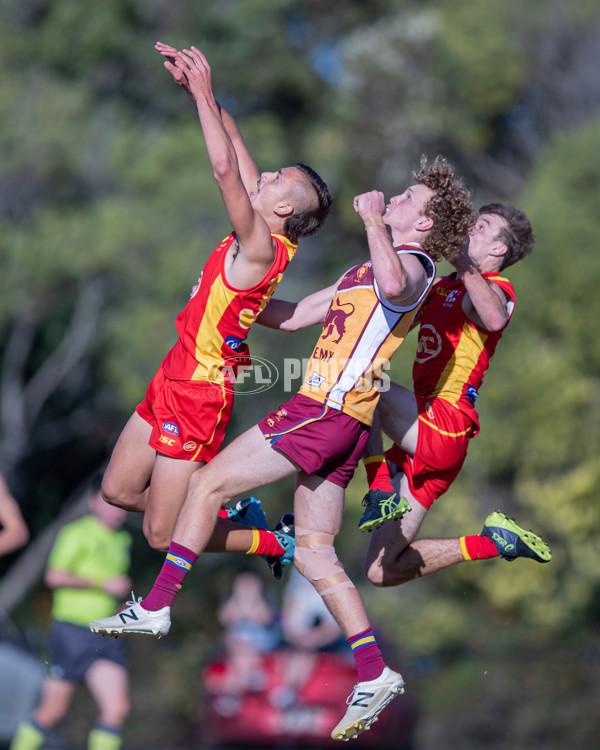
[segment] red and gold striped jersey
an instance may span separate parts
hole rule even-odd
[[[479,327],[466,316],[462,306],[466,289],[461,279],[454,273],[440,279],[433,287],[422,310],[417,350],[413,367],[413,380],[415,392],[426,399],[442,398],[469,415],[478,424],[477,413],[474,406],[478,391],[504,329],[493,333]],[[495,272],[482,274],[485,279],[501,287],[509,298],[508,309],[509,320],[514,308],[515,295],[513,287],[509,280]]]
[[[417,311],[425,298],[435,278],[435,263],[416,243],[396,247],[397,254],[411,254],[419,258],[426,271],[427,284],[419,300],[407,307],[395,306],[380,297],[370,261],[351,268],[340,281],[326,317],[322,333],[309,361],[304,381],[298,392],[344,412],[361,422],[370,425],[379,396],[382,379],[392,355],[403,342]]]
[[[221,242],[210,255],[186,306],[176,319],[176,326],[179,337],[177,342],[165,358],[162,364],[164,375],[171,380],[203,381],[232,384],[236,373],[240,366],[246,366],[250,363],[248,346],[245,340],[253,323],[264,308],[281,280],[288,264],[296,252],[297,246],[284,236],[272,235],[275,246],[275,260],[261,281],[250,289],[242,290],[233,288],[225,278],[224,268],[227,252],[237,236],[233,232]]]

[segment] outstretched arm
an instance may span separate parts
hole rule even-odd
[[[387,228],[383,222],[382,215],[386,209],[383,193],[376,191],[371,191],[355,197],[353,206],[365,223],[373,271],[381,295],[387,300],[396,305],[409,305],[419,299],[425,288],[427,280],[425,271],[418,259],[409,255],[401,257],[396,253]]]
[[[254,190],[259,177],[259,172],[250,154],[240,131],[233,117],[217,102],[225,129],[230,137],[236,153],[243,183],[247,192]],[[160,42],[156,42],[155,47],[165,59],[164,66],[172,75],[176,83],[184,89],[190,98],[196,109],[197,107],[196,100],[184,72],[175,65],[175,61],[178,50],[170,45]]]
[[[245,188],[248,194],[255,189],[260,176],[258,169],[248,150],[242,135],[234,119],[229,112],[219,105],[224,126],[233,144],[237,157],[241,175]]]
[[[242,170],[236,149],[241,148],[241,135],[228,113],[223,116],[212,89],[211,69],[204,55],[195,47],[178,52],[170,48],[165,65],[172,73],[176,81],[185,87],[196,105],[210,162],[225,205],[228,216],[239,242],[239,251],[235,259],[235,268],[228,270],[228,280],[239,288],[246,288],[258,282],[274,260],[274,248],[269,227],[265,221],[253,208],[242,175]],[[252,171],[245,156],[242,160],[247,179]],[[184,86],[182,74],[187,82]]]
[[[339,279],[334,284],[310,295],[295,303],[277,299],[271,299],[265,308],[258,317],[256,322],[271,328],[287,331],[294,331],[324,322],[326,316],[339,283]]]
[[[468,244],[462,248],[460,255],[453,262],[464,284],[467,291],[463,304],[464,313],[477,325],[489,331],[498,331],[505,327],[509,317],[508,301],[504,291],[497,285],[484,278],[468,256]]]

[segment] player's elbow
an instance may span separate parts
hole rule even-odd
[[[412,270],[408,272],[392,272],[385,275],[381,280],[377,279],[378,286],[380,295],[387,301],[398,303],[410,303],[418,299],[426,287],[426,279],[422,269],[416,274],[411,272]]]
[[[392,276],[388,276],[380,283],[378,280],[378,286],[381,297],[388,302],[399,298],[406,294],[406,284],[397,279]]]
[[[213,175],[216,181],[220,184],[225,182],[233,176],[237,176],[238,172],[237,164],[227,155],[214,160],[212,164],[213,170]]]
[[[508,318],[506,314],[498,312],[488,315],[484,321],[484,327],[490,332],[498,332],[502,330],[506,325]]]
[[[280,322],[279,329],[283,331],[290,332],[295,332],[302,329],[304,327],[299,320],[295,320],[294,318],[289,318]]]

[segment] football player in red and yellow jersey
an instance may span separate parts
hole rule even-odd
[[[261,315],[260,322],[276,329],[291,330],[324,323],[299,393],[233,441],[210,462],[191,477],[187,497],[179,515],[167,557],[149,595],[114,617],[90,623],[93,632],[115,635],[128,633],[166,634],[170,627],[170,608],[189,570],[210,543],[215,517],[223,503],[254,488],[296,474],[294,504],[296,541],[294,564],[317,591],[345,635],[356,663],[358,682],[345,715],[332,732],[333,739],[346,740],[369,728],[386,705],[403,690],[403,676],[385,665],[359,593],[337,557],[333,544],[342,524],[345,489],[364,451],[384,369],[392,353],[400,346],[435,277],[435,260],[455,255],[465,241],[474,219],[469,194],[444,158],[438,157],[429,167],[423,160],[416,183],[386,203],[382,193],[374,190],[356,197],[353,204],[365,227],[371,260],[349,269],[337,283],[296,303],[273,300]]]
[[[475,404],[483,378],[513,311],[515,298],[513,286],[500,272],[531,252],[534,240],[531,224],[523,212],[510,204],[494,203],[483,206],[468,243],[453,262],[456,272],[437,280],[421,310],[419,336],[413,369],[414,392],[394,383],[381,397],[377,412],[382,428],[395,442],[385,456],[398,471],[392,488],[379,430],[372,431],[365,461],[371,487],[365,498],[365,512],[359,524],[363,530],[374,530],[365,560],[365,570],[370,581],[377,586],[397,585],[463,561],[502,556],[506,558],[527,557],[545,563],[552,558],[547,544],[536,535],[523,529],[500,511],[494,511],[485,519],[482,533],[453,539],[414,539],[433,501],[447,491],[463,466],[470,441],[480,430]],[[398,523],[381,523],[394,516],[397,496],[408,499],[413,512],[402,516]]]
[[[185,308],[176,319],[178,340],[162,362],[145,395],[119,437],[104,476],[102,490],[107,502],[130,510],[144,512],[144,532],[152,548],[167,550],[179,512],[186,496],[190,476],[202,464],[214,458],[222,442],[233,407],[233,383],[237,369],[250,361],[246,338],[253,323],[269,301],[297,247],[299,239],[320,229],[332,206],[332,196],[322,179],[310,168],[300,164],[275,171],[259,173],[232,118],[215,100],[212,88],[211,70],[203,54],[196,47],[181,52],[160,42],[156,46],[174,80],[187,91],[197,110],[213,172],[233,230],[210,255]],[[285,551],[276,537],[269,530],[243,529],[220,517],[211,551],[226,548],[270,556]]]

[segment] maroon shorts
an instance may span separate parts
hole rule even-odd
[[[447,491],[459,473],[465,461],[470,440],[477,434],[478,427],[469,416],[442,399],[437,399],[427,402],[417,397],[419,416],[417,444],[414,457],[409,456],[396,444],[386,452],[386,458],[397,466],[405,474],[412,494],[423,507],[429,509],[434,501]]]
[[[145,400],[136,407],[137,413],[153,427],[149,443],[155,450],[173,458],[195,461],[210,461],[217,453],[223,441],[233,408],[234,393],[215,384],[202,381],[180,381],[167,379],[160,368],[148,386]]]
[[[301,467],[308,474],[314,474],[339,486],[345,488],[351,480],[359,460],[362,458],[368,438],[370,427],[341,412],[298,393],[289,401],[267,415],[258,425],[262,432],[272,445]]]

